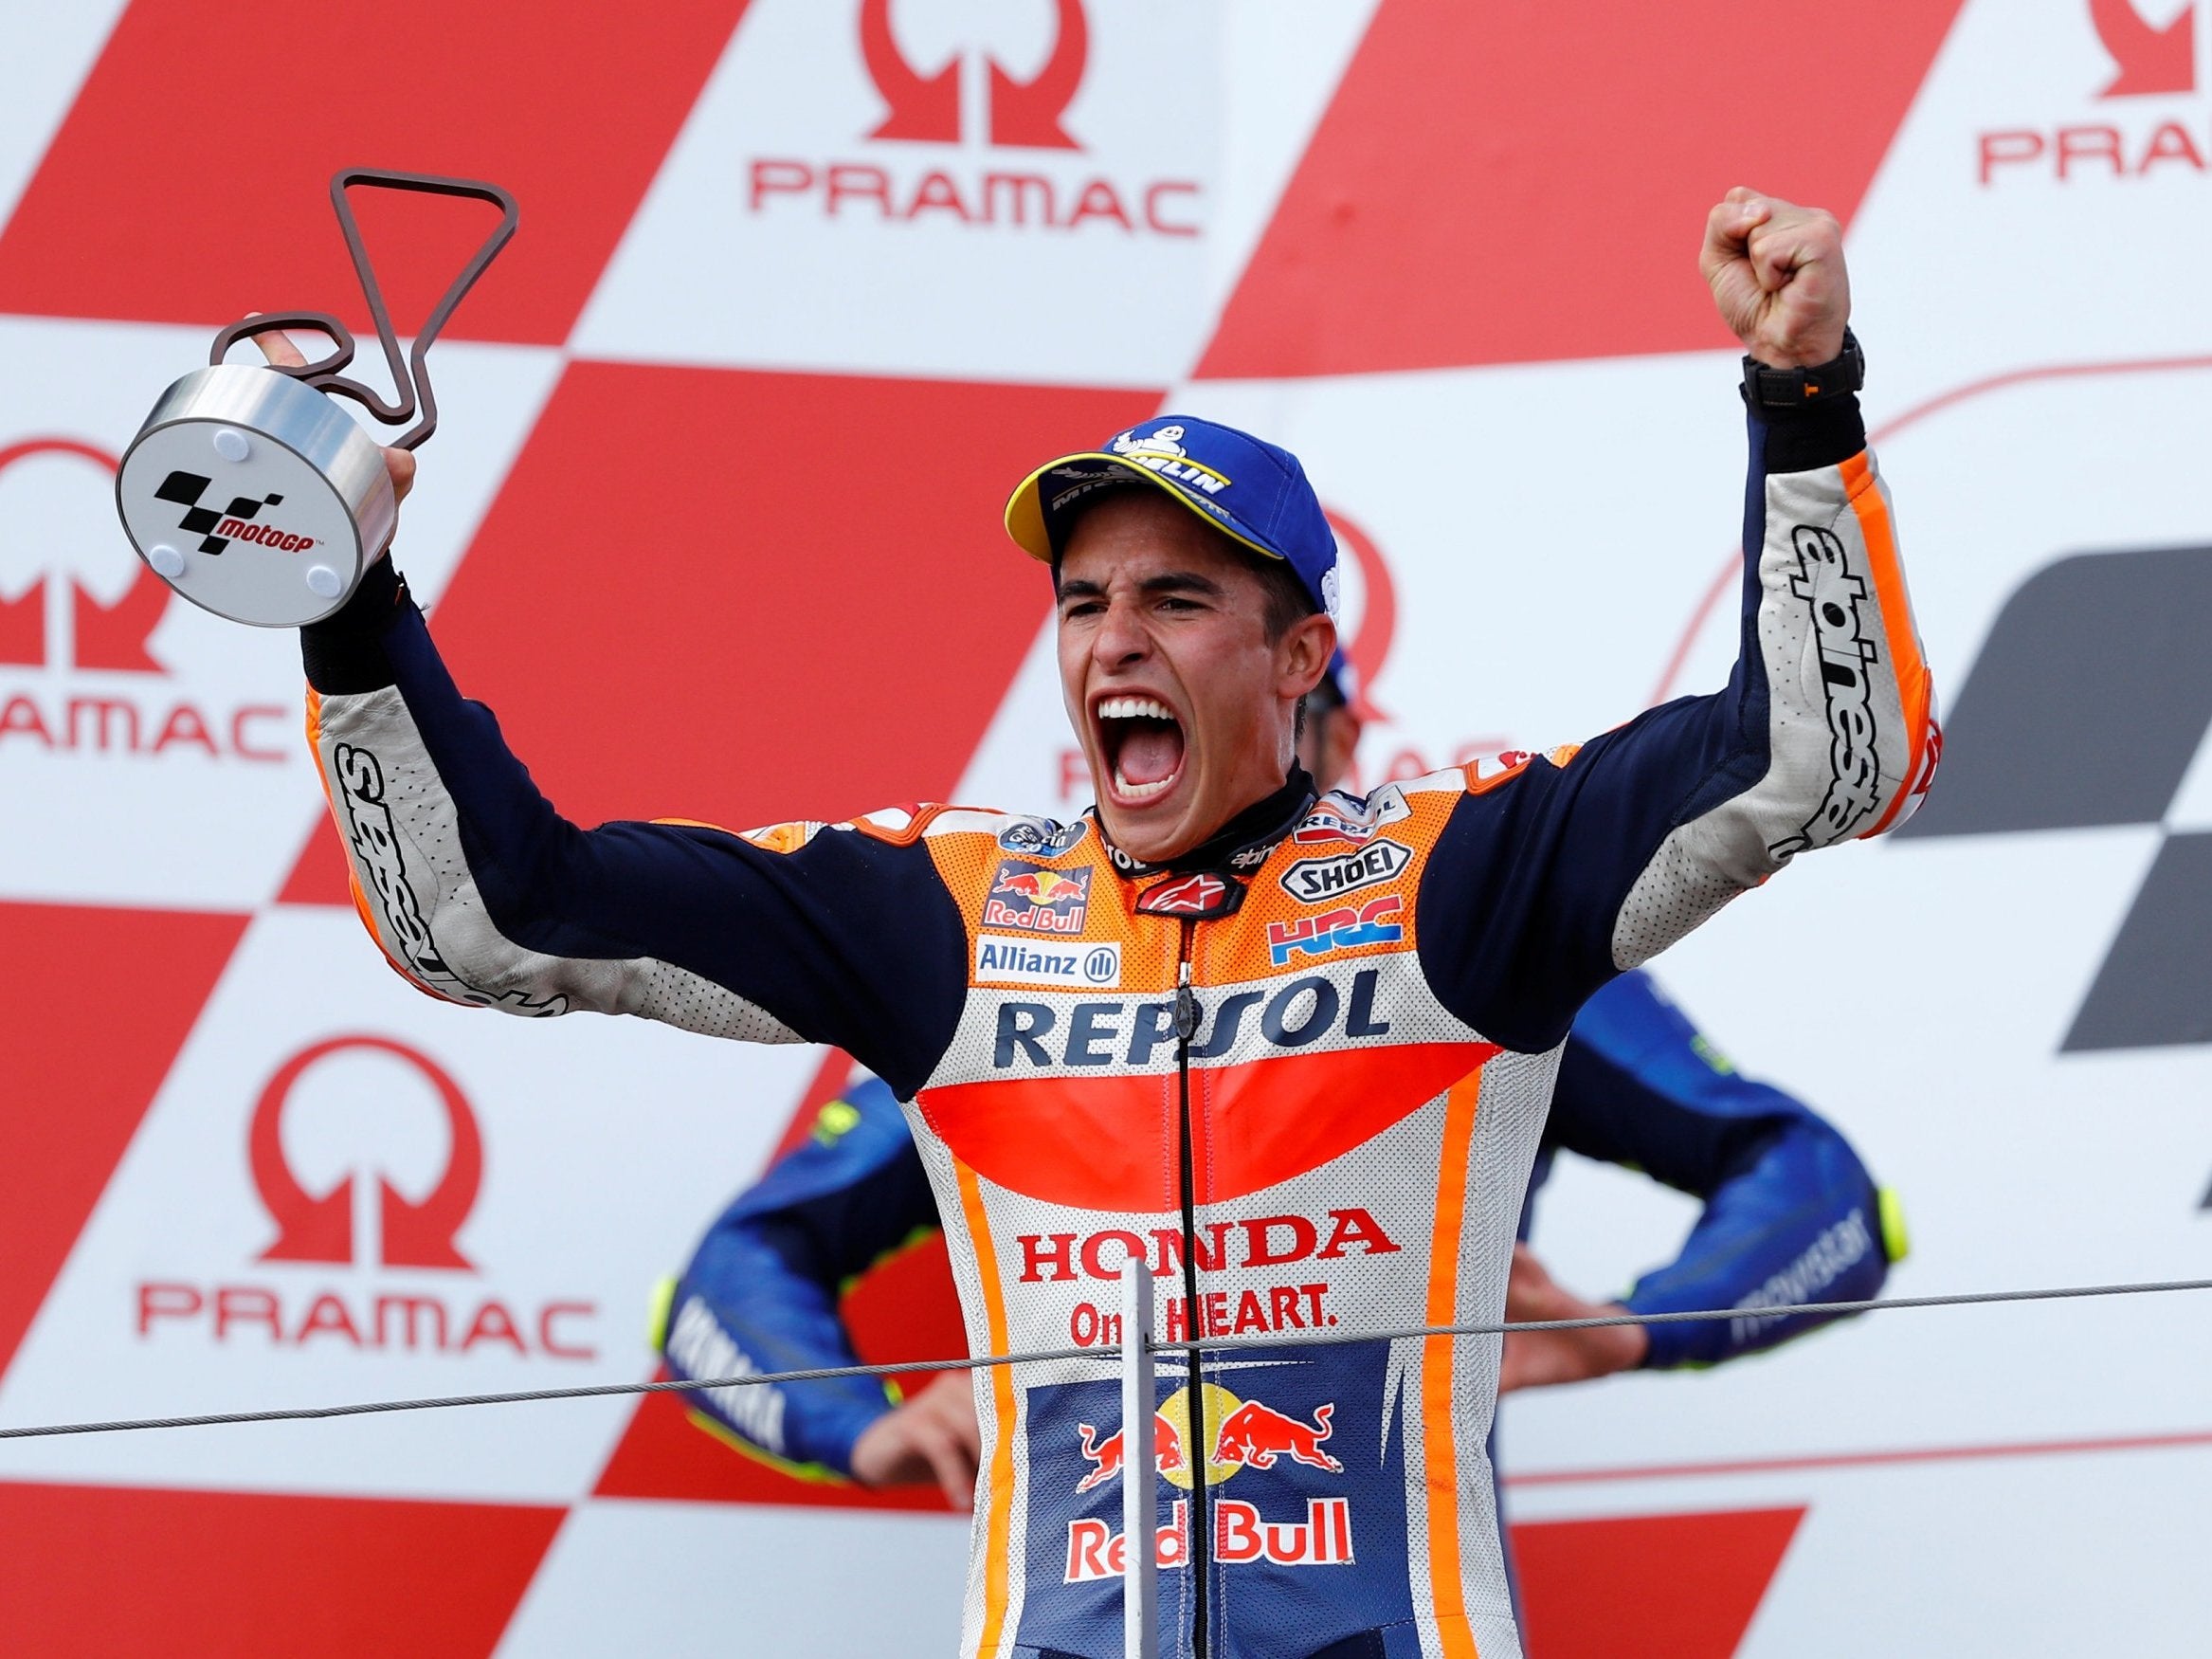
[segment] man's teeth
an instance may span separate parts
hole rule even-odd
[[[1102,700],[1097,706],[1097,717],[1106,720],[1147,718],[1166,721],[1173,721],[1175,718],[1166,706],[1151,699],[1139,697],[1118,697]]]
[[[1173,776],[1143,784],[1132,783],[1115,769],[1115,781],[1117,793],[1129,799],[1143,799],[1155,795],[1169,788],[1174,780]]]

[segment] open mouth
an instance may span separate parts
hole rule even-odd
[[[1100,698],[1094,709],[1113,793],[1121,803],[1139,804],[1163,795],[1178,779],[1186,755],[1185,734],[1181,722],[1166,705],[1150,697],[1127,695]]]

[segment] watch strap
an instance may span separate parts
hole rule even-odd
[[[1856,392],[1864,385],[1864,354],[1855,336],[1846,328],[1841,353],[1830,361],[1814,367],[1774,368],[1748,356],[1743,358],[1743,384],[1746,400],[1759,408],[1775,409],[1799,408]]]

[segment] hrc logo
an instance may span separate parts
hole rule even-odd
[[[1364,905],[1351,905],[1286,922],[1270,923],[1267,930],[1271,962],[1279,968],[1295,956],[1322,957],[1354,946],[1401,942],[1405,933],[1396,919],[1402,912],[1402,895],[1392,893],[1371,900]]]

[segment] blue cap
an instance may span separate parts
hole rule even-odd
[[[1018,545],[1039,560],[1057,562],[1075,520],[1107,489],[1137,483],[1153,485],[1227,536],[1260,555],[1289,563],[1318,611],[1335,615],[1338,596],[1336,539],[1301,465],[1292,453],[1238,429],[1188,415],[1161,415],[1117,434],[1097,450],[1062,456],[1031,473],[1014,491],[1006,507],[1006,529]]]

